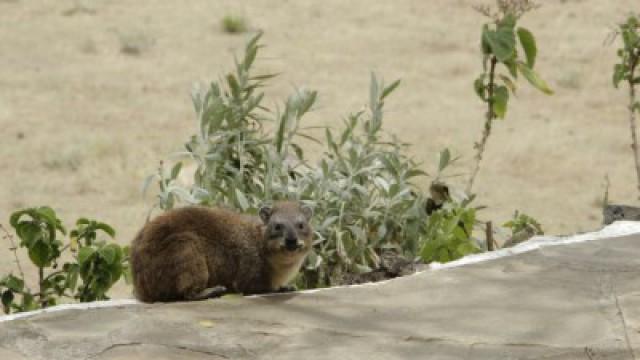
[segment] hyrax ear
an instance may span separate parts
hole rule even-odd
[[[266,206],[262,206],[259,210],[259,215],[264,224],[267,224],[269,221],[273,212],[273,208],[271,206],[265,205]]]
[[[309,221],[313,215],[313,210],[309,205],[303,204],[302,204],[300,208],[307,221]]]

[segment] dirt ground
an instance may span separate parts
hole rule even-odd
[[[141,196],[142,179],[155,171],[159,161],[180,148],[196,127],[189,92],[194,82],[211,80],[232,68],[232,55],[240,51],[248,35],[232,35],[222,32],[220,22],[227,13],[245,16],[252,30],[263,29],[266,47],[257,65],[263,72],[282,72],[268,90],[268,104],[280,103],[297,86],[319,90],[317,109],[307,118],[307,125],[340,126],[342,116],[361,108],[367,100],[370,70],[390,81],[400,77],[403,83],[387,103],[386,128],[413,145],[411,152],[433,172],[438,151],[447,146],[463,158],[454,172],[470,172],[473,144],[479,138],[484,110],[471,87],[482,66],[477,43],[484,18],[471,8],[482,1],[446,0],[343,1],[337,0],[165,1],[143,0],[136,1],[0,0],[0,222],[8,225],[9,213],[21,207],[48,204],[56,209],[69,227],[78,216],[94,217],[113,225],[118,231],[118,242],[127,244],[142,224],[154,198]],[[635,176],[629,142],[625,91],[613,89],[610,82],[616,49],[604,43],[614,24],[632,10],[640,11],[636,0],[544,0],[540,9],[526,16],[521,23],[535,33],[539,42],[538,70],[557,92],[553,97],[542,95],[522,82],[518,98],[512,100],[506,121],[496,124],[476,186],[479,204],[489,206],[480,216],[502,224],[517,209],[538,218],[549,234],[570,233],[599,228],[605,175],[610,176],[610,198],[615,202],[636,203]],[[0,247],[0,275],[14,266],[4,243]],[[453,181],[463,184],[466,177]]]

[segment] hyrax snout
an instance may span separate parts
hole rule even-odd
[[[186,207],[172,210],[155,218],[141,229],[131,246],[131,263],[135,294],[142,301],[148,302],[161,301],[195,300],[220,295],[227,292],[253,294],[279,291],[285,288],[298,272],[306,256],[311,249],[313,232],[309,223],[312,213],[310,208],[298,202],[277,202],[272,206],[260,208],[259,217],[253,217],[218,208]]]

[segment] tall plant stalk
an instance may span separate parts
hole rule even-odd
[[[48,302],[46,299],[45,293],[44,278],[44,268],[39,266],[38,277],[39,291],[37,295],[40,303],[41,308],[46,308],[48,304]]]
[[[483,56],[483,73],[473,82],[476,93],[487,106],[484,126],[480,142],[475,144],[476,153],[474,166],[465,191],[470,195],[481,164],[492,129],[493,121],[497,119],[505,119],[510,94],[515,93],[518,74],[522,75],[530,84],[542,92],[549,95],[553,92],[545,81],[534,71],[534,67],[537,55],[537,47],[534,35],[524,27],[517,27],[517,22],[525,13],[539,7],[532,0],[497,0],[495,9],[489,6],[479,6],[475,7],[480,13],[490,18],[490,22],[484,24],[481,35],[481,48]],[[508,74],[498,73],[497,68],[498,63],[503,65]],[[524,56],[520,55],[518,51],[518,45],[523,49]]]
[[[620,63],[614,64],[613,85],[617,88],[622,80],[626,81],[629,87],[629,103],[628,107],[629,113],[629,123],[632,143],[631,146],[633,152],[637,178],[638,195],[640,200],[640,155],[637,137],[636,120],[636,111],[640,111],[640,103],[636,99],[636,91],[635,86],[640,84],[640,76],[636,75],[636,70],[640,62],[640,17],[636,15],[630,15],[624,23],[619,24],[614,36],[620,35],[623,43],[621,48],[617,50],[617,54],[620,59]]]
[[[489,82],[487,86],[487,92],[488,96],[486,117],[483,131],[481,141],[475,145],[476,152],[475,159],[475,164],[466,189],[466,193],[470,194],[476,177],[479,171],[481,163],[488,139],[491,133],[493,120],[497,117],[496,116],[493,110],[493,101],[495,82],[495,70],[497,62],[497,59],[494,55],[491,60],[489,75]]]
[[[10,250],[13,254],[16,265],[16,266],[21,277],[22,278],[24,279],[24,273],[19,259],[17,253],[17,249],[18,247],[12,235],[6,230],[2,224],[0,224],[0,230],[4,233],[3,238],[7,239],[10,243],[11,245]]]
[[[640,200],[640,156],[637,137],[636,114],[636,109],[637,105],[634,79],[635,77],[635,72],[640,56],[639,49],[635,55],[630,70],[631,75],[628,80],[629,90],[629,122],[632,140],[632,148],[634,156],[637,179],[638,197]]]

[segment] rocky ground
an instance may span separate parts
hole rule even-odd
[[[0,359],[282,359],[401,359],[418,358],[441,359],[636,359],[640,350],[640,226],[628,225],[634,229],[634,235],[554,246],[544,246],[532,251],[473,264],[427,271],[381,283],[280,295],[243,298],[235,297],[199,302],[164,304],[123,303],[119,306],[87,310],[66,310],[46,313],[0,322]],[[533,248],[550,243],[547,239],[495,254],[518,253],[523,246]],[[583,235],[581,239],[591,239],[591,235]]]

